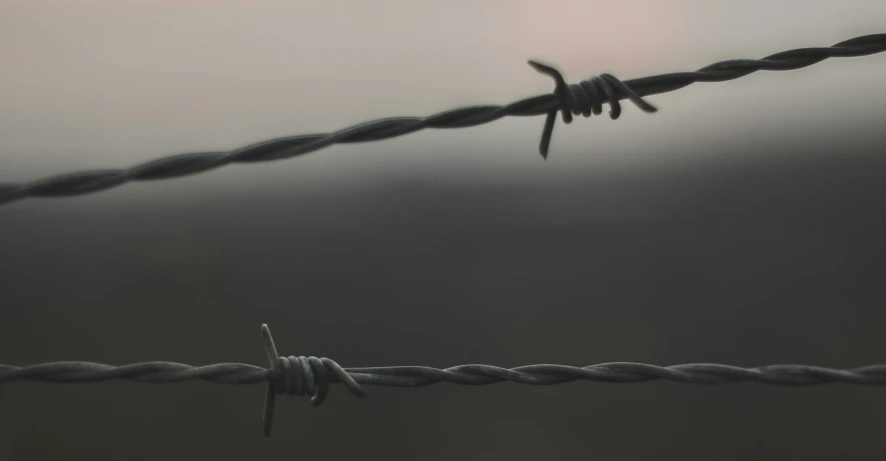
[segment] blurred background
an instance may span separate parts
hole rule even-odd
[[[612,360],[667,365],[707,361],[751,367],[785,362],[849,368],[886,361],[885,215],[881,204],[886,188],[886,55],[831,60],[791,73],[760,72],[733,82],[700,84],[647,99],[661,110],[650,116],[627,104],[619,121],[604,116],[557,125],[547,162],[536,153],[543,117],[513,118],[470,129],[427,131],[381,142],[335,146],[294,160],[234,166],[181,179],[129,184],[96,194],[65,199],[27,199],[0,208],[0,363],[20,366],[52,361],[82,360],[116,364],[163,360],[200,365],[226,361],[266,365],[258,327],[268,322],[282,354],[327,356],[351,366],[564,363],[581,366]],[[466,105],[501,104],[553,90],[551,81],[525,65],[530,57],[555,65],[573,82],[608,71],[623,79],[694,69],[725,59],[756,58],[794,48],[830,45],[856,36],[885,32],[886,4],[882,0],[406,1],[7,0],[0,2],[0,182],[24,182],[75,170],[126,167],[172,153],[233,148],[277,136],[331,131],[375,118],[426,115]],[[165,385],[114,382],[74,385],[16,382],[0,386],[0,459],[7,460],[78,459],[422,459],[882,459],[884,389],[837,384],[797,389],[750,383],[708,387],[660,381],[628,385],[583,382],[544,387],[503,384],[475,387],[442,384],[419,389],[369,388],[370,398],[359,402],[337,385],[324,406],[313,409],[305,398],[279,398],[273,438],[260,435],[264,385],[230,386],[199,382]]]

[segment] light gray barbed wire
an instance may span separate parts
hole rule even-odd
[[[506,368],[489,365],[470,364],[441,369],[422,366],[401,366],[344,368],[329,358],[280,356],[266,324],[261,329],[270,368],[238,363],[224,363],[200,366],[158,361],[118,366],[82,361],[54,362],[21,367],[0,364],[0,382],[31,381],[58,383],[81,383],[120,380],[148,383],[172,383],[201,380],[224,384],[251,384],[268,382],[263,422],[264,435],[270,436],[276,395],[312,395],[312,405],[317,406],[325,401],[331,383],[342,383],[357,399],[369,395],[361,385],[374,385],[404,387],[420,387],[442,382],[465,385],[487,385],[506,381],[530,385],[553,385],[582,380],[616,383],[632,383],[660,380],[709,385],[743,382],[755,382],[775,385],[806,386],[830,383],[848,383],[862,385],[886,385],[886,364],[847,369],[840,369],[803,365],[773,365],[750,368],[719,364],[703,363],[663,366],[626,362],[615,362],[579,367],[565,365],[543,364]]]
[[[844,41],[829,47],[795,49],[774,54],[759,60],[747,59],[722,61],[693,72],[678,72],[622,81],[608,73],[569,86],[556,69],[533,61],[528,62],[534,69],[553,78],[556,85],[553,93],[524,99],[504,106],[488,105],[459,108],[427,117],[397,117],[375,120],[326,134],[297,135],[260,142],[227,152],[199,152],[174,155],[154,160],[126,169],[93,170],[59,175],[23,184],[0,184],[0,206],[29,197],[61,197],[82,195],[112,188],[127,182],[166,179],[204,172],[232,163],[264,162],[300,156],[332,145],[383,140],[431,128],[441,129],[471,127],[491,122],[507,116],[524,116],[547,115],[539,148],[542,156],[546,158],[556,116],[559,111],[565,123],[570,123],[573,115],[601,115],[603,104],[610,104],[610,118],[617,119],[621,114],[620,99],[629,99],[645,112],[656,112],[656,108],[644,100],[643,96],[675,91],[697,82],[719,82],[737,79],[760,70],[779,71],[800,69],[834,57],[854,57],[886,52],[886,34],[873,34]]]

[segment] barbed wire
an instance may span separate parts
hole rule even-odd
[[[570,123],[573,115],[601,115],[603,104],[610,104],[610,118],[617,119],[621,112],[619,100],[628,99],[647,113],[657,109],[641,97],[675,91],[697,82],[721,82],[736,79],[761,70],[782,71],[804,68],[829,58],[866,56],[886,51],[886,34],[874,34],[843,41],[830,47],[804,48],[777,53],[758,60],[746,59],[722,61],[691,72],[678,72],[622,81],[607,73],[569,86],[556,69],[534,61],[528,61],[534,69],[553,78],[556,85],[553,93],[524,99],[504,106],[486,105],[460,108],[425,117],[397,117],[381,119],[352,126],[332,133],[289,136],[256,143],[230,151],[199,152],[174,155],[143,163],[127,169],[92,170],[59,175],[23,184],[0,184],[0,206],[29,197],[61,197],[82,195],[116,187],[130,181],[144,181],[175,178],[212,170],[231,163],[263,162],[300,156],[332,145],[376,141],[401,136],[428,128],[442,129],[463,128],[489,123],[507,116],[526,116],[547,115],[539,148],[540,153],[546,158],[556,116],[559,111],[565,123]]]
[[[464,385],[485,385],[508,382],[530,385],[556,385],[580,380],[615,383],[632,383],[660,380],[709,385],[743,382],[755,382],[775,385],[806,386],[830,383],[848,383],[862,385],[886,385],[886,364],[847,369],[840,369],[803,365],[775,365],[747,368],[721,364],[703,363],[664,366],[627,362],[615,362],[579,367],[565,365],[543,364],[506,368],[489,365],[472,364],[440,369],[423,366],[401,366],[344,368],[329,358],[280,356],[267,325],[262,325],[261,329],[270,368],[240,363],[223,363],[201,366],[159,361],[116,366],[82,361],[54,362],[21,367],[0,364],[0,382],[33,381],[56,383],[81,383],[120,380],[148,383],[172,383],[200,380],[224,384],[251,384],[268,382],[263,421],[264,435],[270,436],[276,395],[310,395],[312,404],[317,407],[326,400],[330,383],[342,383],[356,398],[363,398],[369,395],[361,385],[374,385],[404,387],[421,387],[443,382]]]

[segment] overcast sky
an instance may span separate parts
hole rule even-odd
[[[622,1],[540,0],[415,2],[410,0],[366,1],[171,1],[2,1],[0,5],[0,182],[16,182],[79,169],[125,167],[166,154],[231,148],[278,136],[332,131],[371,119],[403,115],[422,116],[465,105],[500,104],[551,91],[551,82],[525,65],[530,57],[558,66],[572,82],[605,72],[627,79],[672,71],[693,70],[720,60],[759,57],[796,47],[825,46],[859,35],[881,32],[886,5],[882,0],[739,0],[626,0]],[[519,173],[560,177],[615,163],[625,165],[674,164],[684,151],[728,137],[842,128],[886,108],[884,56],[833,60],[788,74],[759,73],[738,81],[695,85],[682,91],[648,98],[661,111],[651,117],[630,106],[619,121],[577,119],[572,126],[556,128],[550,161],[543,165],[536,151],[542,118],[506,119],[479,128],[421,133],[391,141],[334,147],[297,160],[222,169],[188,181],[193,190],[218,190],[232,185],[291,180],[343,187],[355,181],[420,172],[443,172],[469,180],[472,172],[485,179]]]

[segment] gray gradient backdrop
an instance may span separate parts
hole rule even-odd
[[[886,55],[834,60],[789,73],[760,73],[729,83],[701,84],[650,99],[661,111],[651,116],[629,106],[618,122],[602,117],[557,126],[548,162],[536,153],[542,118],[506,119],[479,128],[424,132],[384,142],[334,147],[292,161],[236,166],[177,180],[134,184],[79,198],[27,200],[0,208],[0,363],[21,365],[60,360],[85,360],[117,364],[159,359],[196,364],[233,361],[265,365],[258,326],[269,323],[283,354],[328,356],[347,366],[565,363],[579,366],[614,360],[656,363],[719,362],[747,366],[789,362],[848,368],[886,361],[884,251]],[[886,32],[886,3],[881,0],[553,1],[84,1],[0,1],[0,182],[26,181],[78,169],[122,167],[171,153],[234,147],[275,136],[328,131],[378,117],[428,114],[464,105],[507,102],[551,90],[551,82],[524,64],[529,57],[556,64],[572,81],[608,71],[624,79],[698,68],[723,59],[760,57],[795,47],[824,46],[859,35]],[[11,383],[0,385],[0,460],[346,459],[427,460],[534,459],[882,459],[886,389],[835,385],[797,389],[750,384],[704,387],[664,382],[629,385],[578,383],[551,387],[438,385],[420,389],[370,388],[371,398],[358,402],[337,386],[320,409],[297,397],[279,399],[274,438],[263,438],[260,425],[264,386],[226,386],[200,382],[165,385],[114,382],[78,385]]]

